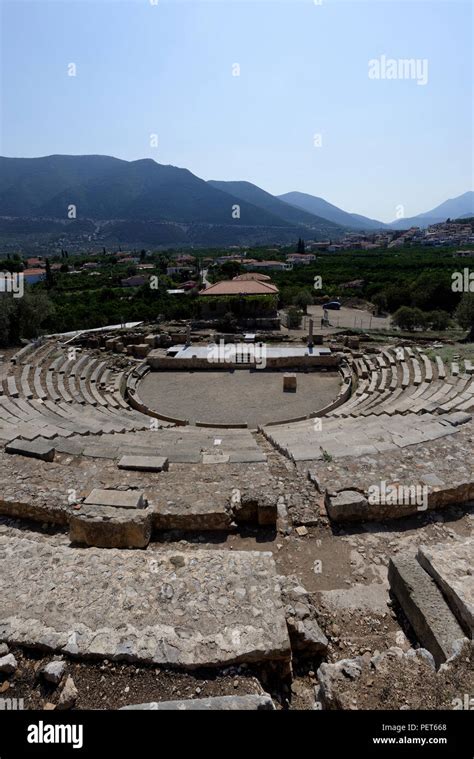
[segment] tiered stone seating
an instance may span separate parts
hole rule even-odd
[[[23,368],[20,381],[21,387],[22,396],[26,399],[34,397],[29,384],[29,378],[30,372],[32,368],[30,364],[26,364]]]
[[[455,434],[458,426],[451,421],[449,415],[426,414],[422,416],[410,414],[404,416],[383,414],[378,416],[374,415],[363,417],[335,419],[329,416],[320,420],[321,429],[316,427],[313,420],[306,420],[292,424],[263,427],[262,431],[266,438],[281,452],[296,462],[322,460],[328,457],[340,458],[347,456],[356,457],[394,450],[417,444],[427,440]],[[468,421],[470,417],[466,415],[465,420]]]
[[[437,375],[439,379],[446,379],[446,371],[444,363],[441,357],[436,355],[435,359],[437,367]]]
[[[2,415],[0,422],[0,438],[6,442],[20,438],[31,441],[50,441],[56,451],[70,454],[114,459],[130,453],[146,456],[165,456],[173,463],[263,462],[266,457],[248,430],[214,430],[188,426],[166,431],[173,423],[157,419],[141,407],[136,390],[148,367],[132,359],[130,368],[119,369],[106,359],[107,354],[81,349],[70,359],[69,348],[53,341],[28,352],[22,362],[12,363],[10,374],[3,380]],[[353,386],[353,395],[322,416],[322,431],[316,435],[314,419],[306,419],[300,422],[264,427],[264,434],[275,447],[295,462],[317,460],[326,457],[358,456],[378,453],[454,434],[457,429],[445,416],[454,411],[468,412],[474,405],[474,377],[466,373],[455,375],[447,372],[441,359],[432,362],[422,350],[386,348],[366,356],[347,354],[348,363],[344,367],[345,399]],[[213,442],[220,438],[219,447]],[[130,400],[124,397],[125,388]],[[403,416],[403,423],[396,420]]]
[[[365,416],[385,414],[428,413],[437,412],[442,413],[454,410],[469,411],[472,407],[473,383],[471,374],[467,371],[461,375],[457,362],[452,366],[449,375],[441,358],[437,355],[433,363],[421,349],[416,350],[404,348],[402,353],[389,347],[372,358],[363,359],[359,357],[349,359],[354,375],[355,392],[347,402],[327,414],[334,417]],[[471,366],[468,360],[467,369]]]
[[[149,429],[150,421],[147,417],[132,409],[121,396],[121,403],[117,397],[124,372],[118,372],[105,361],[87,353],[70,360],[67,350],[54,340],[44,344],[21,351],[15,356],[2,382],[0,433],[0,439],[6,442],[19,438],[30,440],[59,438],[63,439],[72,435],[100,435],[104,433],[119,433]],[[168,426],[163,422],[159,426]]]
[[[225,429],[217,431],[206,428],[191,427],[141,431],[125,430],[111,432],[104,420],[103,427],[104,431],[100,438],[92,441],[88,438],[72,436],[66,441],[59,438],[53,441],[57,452],[72,453],[78,455],[106,458],[117,460],[123,456],[133,454],[143,456],[163,456],[168,458],[171,463],[187,463],[192,464],[205,463],[213,465],[231,463],[265,463],[266,457],[249,430]],[[115,424],[110,416],[111,424]]]
[[[12,364],[12,370],[3,383],[5,394],[1,397],[0,439],[6,444],[20,440],[34,442],[40,454],[44,447],[61,453],[119,460],[124,455],[165,456],[173,463],[256,463],[265,461],[266,457],[248,430],[214,430],[200,428],[165,430],[173,424],[149,416],[131,407],[121,392],[130,371],[116,370],[104,357],[85,352],[70,359],[67,351],[58,343],[51,345],[43,345],[28,353],[28,364]],[[137,384],[149,367],[134,362],[131,387]],[[9,449],[18,453],[23,446],[14,445]],[[22,390],[20,399],[18,385]]]

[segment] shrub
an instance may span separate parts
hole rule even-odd
[[[427,321],[430,325],[432,330],[441,331],[445,330],[448,328],[450,321],[450,316],[446,311],[442,310],[436,310],[426,315]]]
[[[474,342],[474,293],[465,293],[462,298],[455,312],[455,316],[461,327],[469,331],[467,339]]]
[[[303,316],[302,311],[294,306],[291,306],[288,310],[288,329],[297,329],[301,326],[302,316]]]
[[[308,305],[311,305],[313,301],[311,293],[306,290],[302,290],[297,293],[293,299],[293,305],[299,307],[305,314]]]
[[[393,317],[394,324],[402,330],[413,331],[418,328],[425,328],[427,323],[426,315],[419,308],[412,308],[405,306],[401,306],[395,313]]]

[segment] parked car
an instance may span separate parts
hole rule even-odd
[[[337,301],[332,301],[322,305],[322,309],[339,310],[341,307],[341,303]]]

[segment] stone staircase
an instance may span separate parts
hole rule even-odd
[[[429,546],[421,546],[416,554],[408,552],[397,555],[391,558],[389,566],[389,580],[391,588],[421,645],[431,652],[438,667],[458,652],[466,637],[472,640],[474,628],[474,581],[472,575],[472,561],[474,550],[474,542],[471,538],[447,544],[437,544]]]

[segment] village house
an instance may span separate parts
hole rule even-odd
[[[130,256],[119,258],[117,263],[120,264],[124,264],[135,265],[140,263],[140,258],[135,256],[134,257]]]
[[[148,278],[142,275],[135,275],[127,278],[121,279],[121,287],[135,287],[142,286],[146,284],[148,280]]]
[[[255,280],[263,282],[271,281],[270,276],[264,274],[259,272],[249,272],[233,277],[233,281],[244,281]]]
[[[176,265],[180,265],[182,266],[189,265],[194,266],[196,262],[194,256],[186,254],[181,254],[179,255],[174,257],[174,262],[175,260]]]
[[[287,262],[293,265],[308,265],[316,261],[316,255],[311,253],[303,254],[298,253],[294,253],[288,255],[286,259]]]
[[[34,257],[32,258],[28,258],[26,262],[26,268],[29,269],[36,269],[41,268],[41,269],[46,267],[46,264],[42,257]]]
[[[292,264],[286,262],[274,260],[259,261],[254,259],[246,260],[242,265],[245,270],[252,269],[256,268],[277,271],[288,271],[293,268]]]
[[[186,266],[182,265],[172,265],[167,267],[166,272],[167,276],[180,275],[186,273],[190,273],[191,274],[195,272],[195,267],[187,265]]]
[[[201,308],[201,314],[203,318],[216,318],[221,317],[230,312],[238,318],[244,319],[251,318],[276,318],[279,292],[277,286],[271,283],[252,279],[246,280],[225,280],[216,283],[199,292],[199,296]]]

